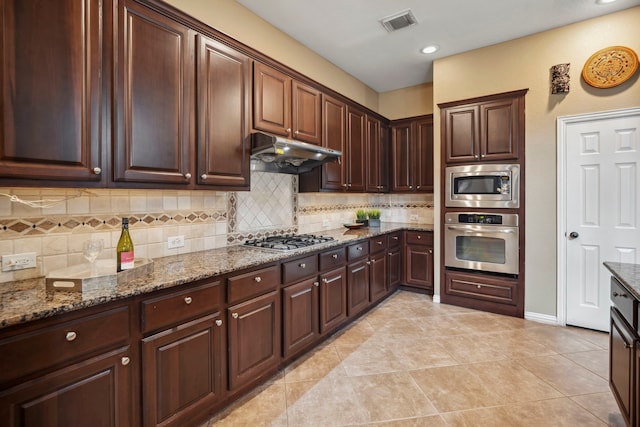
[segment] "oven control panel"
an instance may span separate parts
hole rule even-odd
[[[459,214],[458,223],[481,224],[502,224],[502,215],[488,214],[490,215],[480,214]]]
[[[467,212],[463,213],[445,213],[445,222],[448,224],[471,224],[494,225],[518,226],[518,214],[500,214],[482,213]]]

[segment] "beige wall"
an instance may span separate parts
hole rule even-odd
[[[379,113],[391,120],[434,113],[433,112],[434,105],[433,102],[433,83],[429,82],[424,84],[382,93],[379,94],[379,103],[380,109]]]
[[[625,11],[504,43],[437,60],[434,67],[434,104],[495,93],[527,88],[526,103],[526,272],[525,311],[551,315],[556,315],[556,121],[559,116],[640,106],[640,88],[639,73],[622,85],[609,89],[594,89],[581,80],[581,70],[584,63],[592,53],[607,46],[625,45],[640,53],[640,6]],[[571,63],[571,88],[567,95],[550,95],[549,68],[557,63]],[[435,106],[435,139],[440,139],[439,114]],[[438,151],[435,159],[441,159]]]

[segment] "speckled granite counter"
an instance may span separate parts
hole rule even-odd
[[[0,328],[48,317],[71,311],[179,285],[270,263],[325,249],[395,231],[402,230],[433,231],[433,224],[382,223],[381,228],[365,228],[354,230],[338,229],[317,231],[316,233],[334,237],[334,241],[305,248],[279,253],[241,246],[236,246],[154,259],[154,272],[148,276],[127,282],[83,292],[47,292],[44,278],[5,283],[0,285]]]
[[[604,264],[607,269],[633,294],[636,299],[640,300],[640,264],[635,264],[612,262],[605,262]]]

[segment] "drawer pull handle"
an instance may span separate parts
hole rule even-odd
[[[390,252],[389,251],[388,256],[392,256],[393,254],[394,253]]]
[[[299,267],[303,269],[304,269],[306,268],[306,264],[305,263],[301,263],[300,265],[299,263]]]
[[[316,281],[312,284],[317,287],[319,286],[319,282],[317,281]]]
[[[222,325],[223,321],[222,323],[222,320],[219,319],[215,321],[216,326],[218,326],[218,327]]]
[[[254,278],[255,282],[260,283],[262,280],[260,276],[257,276]]]
[[[233,314],[232,312],[232,317],[235,319],[237,319],[239,315],[237,314],[239,313],[234,312]]]
[[[77,336],[76,332],[70,331],[72,332],[67,332],[66,337],[65,337],[68,342],[74,341],[77,337]]]
[[[614,297],[617,297],[628,298],[628,295],[623,293],[619,293],[614,291],[613,294]]]
[[[322,280],[325,284],[330,282],[329,281],[327,278],[323,278]]]
[[[338,259],[338,255],[337,254],[333,254],[332,257],[334,259]]]
[[[121,363],[123,366],[127,366],[130,362],[130,358],[125,356],[121,358]]]
[[[192,297],[188,296],[184,298],[185,303],[187,304],[191,304],[192,302]]]
[[[630,344],[625,342],[624,345],[625,348],[628,349],[632,349],[634,347],[633,344]]]

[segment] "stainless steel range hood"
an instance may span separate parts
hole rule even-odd
[[[327,162],[335,161],[339,161],[342,153],[339,151],[311,144],[258,132],[252,135],[252,150],[251,148],[252,170],[279,173],[298,174],[310,171],[310,170]]]

